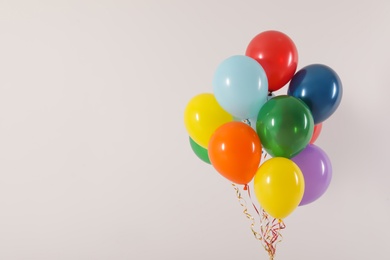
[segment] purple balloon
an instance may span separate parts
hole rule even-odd
[[[310,143],[306,148],[297,155],[290,160],[295,162],[301,170],[304,177],[305,183],[305,189],[303,197],[299,205],[302,206],[310,203],[316,200],[323,195],[326,191],[330,183],[332,176],[332,168],[330,160],[324,151],[315,145]]]

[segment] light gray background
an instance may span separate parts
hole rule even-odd
[[[299,68],[312,63],[323,63],[336,70],[344,83],[344,95],[341,105],[334,115],[324,123],[323,132],[316,143],[330,156],[334,169],[334,178],[326,194],[315,203],[299,208],[285,220],[284,241],[277,247],[277,259],[389,259],[390,209],[389,172],[389,91],[390,1],[312,1],[308,0],[286,1],[160,1],[156,0],[102,1],[1,1],[0,6],[0,259],[12,260],[27,259],[241,259],[267,259],[267,254],[249,231],[249,223],[242,213],[229,182],[195,157],[189,145],[183,121],[183,111],[190,98],[202,92],[212,92],[211,81],[215,69],[222,60],[232,55],[243,54],[248,43],[256,34],[269,29],[279,30],[289,35],[295,42],[299,52]]]

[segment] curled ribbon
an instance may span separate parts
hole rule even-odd
[[[286,227],[284,223],[281,219],[276,219],[269,216],[267,212],[265,212],[263,208],[261,211],[261,214],[253,202],[248,184],[244,186],[244,190],[247,190],[249,197],[256,212],[260,218],[260,232],[257,232],[255,226],[255,218],[249,213],[245,199],[243,198],[239,189],[236,184],[232,183],[234,189],[238,200],[240,205],[243,209],[243,212],[246,218],[250,220],[250,228],[255,238],[261,242],[264,248],[268,253],[270,257],[270,260],[273,260],[276,252],[276,245],[282,240],[282,236],[279,232]]]

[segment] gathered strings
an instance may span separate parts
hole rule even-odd
[[[282,236],[280,232],[280,231],[286,227],[283,221],[280,219],[273,218],[268,215],[264,210],[262,210],[261,219],[261,224],[260,228],[262,237],[262,242],[263,246],[268,253],[270,257],[270,259],[273,259],[275,255],[276,251],[276,247],[278,243],[282,241]]]
[[[272,217],[263,209],[259,210],[253,202],[251,194],[249,185],[246,184],[243,189],[247,191],[248,196],[255,211],[260,221],[260,227],[258,230],[256,227],[256,222],[254,217],[250,213],[248,209],[246,200],[243,198],[239,188],[238,188],[236,184],[232,183],[233,189],[235,190],[236,196],[245,216],[250,222],[250,229],[254,236],[257,240],[261,241],[262,245],[267,252],[271,260],[273,260],[276,252],[276,245],[283,240],[280,231],[286,227],[284,223],[281,219],[277,219]],[[264,154],[264,160],[267,156],[267,153]]]

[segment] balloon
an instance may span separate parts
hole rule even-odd
[[[292,159],[298,166],[301,170],[304,177],[305,183],[305,189],[303,197],[299,205],[305,205],[310,203],[316,200],[323,195],[326,191],[330,183],[332,176],[332,168],[331,163],[328,157],[325,152],[318,147],[314,145],[308,145],[304,150]]]
[[[249,57],[242,55],[237,55],[225,59],[218,67],[213,78],[213,88],[215,96],[219,104],[228,112],[237,118],[244,119],[256,117],[261,107],[267,101],[268,85],[266,75],[263,69],[256,61]]]
[[[260,204],[268,214],[277,219],[283,219],[293,212],[298,206],[304,193],[305,187],[305,181],[301,171],[295,163],[289,159],[280,157],[276,157],[268,160],[259,167],[254,178],[254,186],[255,194]]]
[[[218,127],[225,123],[233,120],[233,117],[222,108],[218,103],[215,98],[213,94],[207,93],[203,93],[205,94],[200,94],[192,98],[187,105],[185,109],[184,116],[184,120],[185,126],[189,135],[196,143],[205,148],[207,148],[209,140],[211,136]]]
[[[318,124],[324,121],[332,115],[338,107],[341,101],[343,90],[341,80],[334,70],[325,65],[319,64],[312,64],[303,68],[296,73],[289,84],[288,95],[290,95],[300,99],[307,104],[311,111],[315,124]]]
[[[310,144],[313,144],[317,139],[321,132],[322,128],[322,123],[320,123],[314,126],[314,128],[313,135],[310,141]]]
[[[298,58],[298,53],[294,42],[285,34],[281,32],[272,30],[263,32],[254,37],[249,44],[246,50],[246,55],[258,61],[265,70],[268,80],[268,86],[269,92],[275,91],[281,88],[291,80],[297,68]]]
[[[312,137],[314,125],[310,111],[306,105],[300,100],[290,96],[282,95],[270,99],[261,109],[258,115],[256,128],[258,135],[265,150],[273,157],[283,157],[290,158],[296,155],[306,147]]]
[[[259,139],[255,131],[248,125],[242,122],[230,122],[219,127],[211,137],[208,148],[209,156],[211,163],[220,174],[232,182],[238,184],[247,184],[252,180],[260,163],[262,147]]]
[[[200,159],[204,162],[210,164],[211,164],[208,154],[208,150],[199,145],[195,142],[193,141],[191,137],[189,137],[190,143],[190,145],[193,151],[197,156]]]

